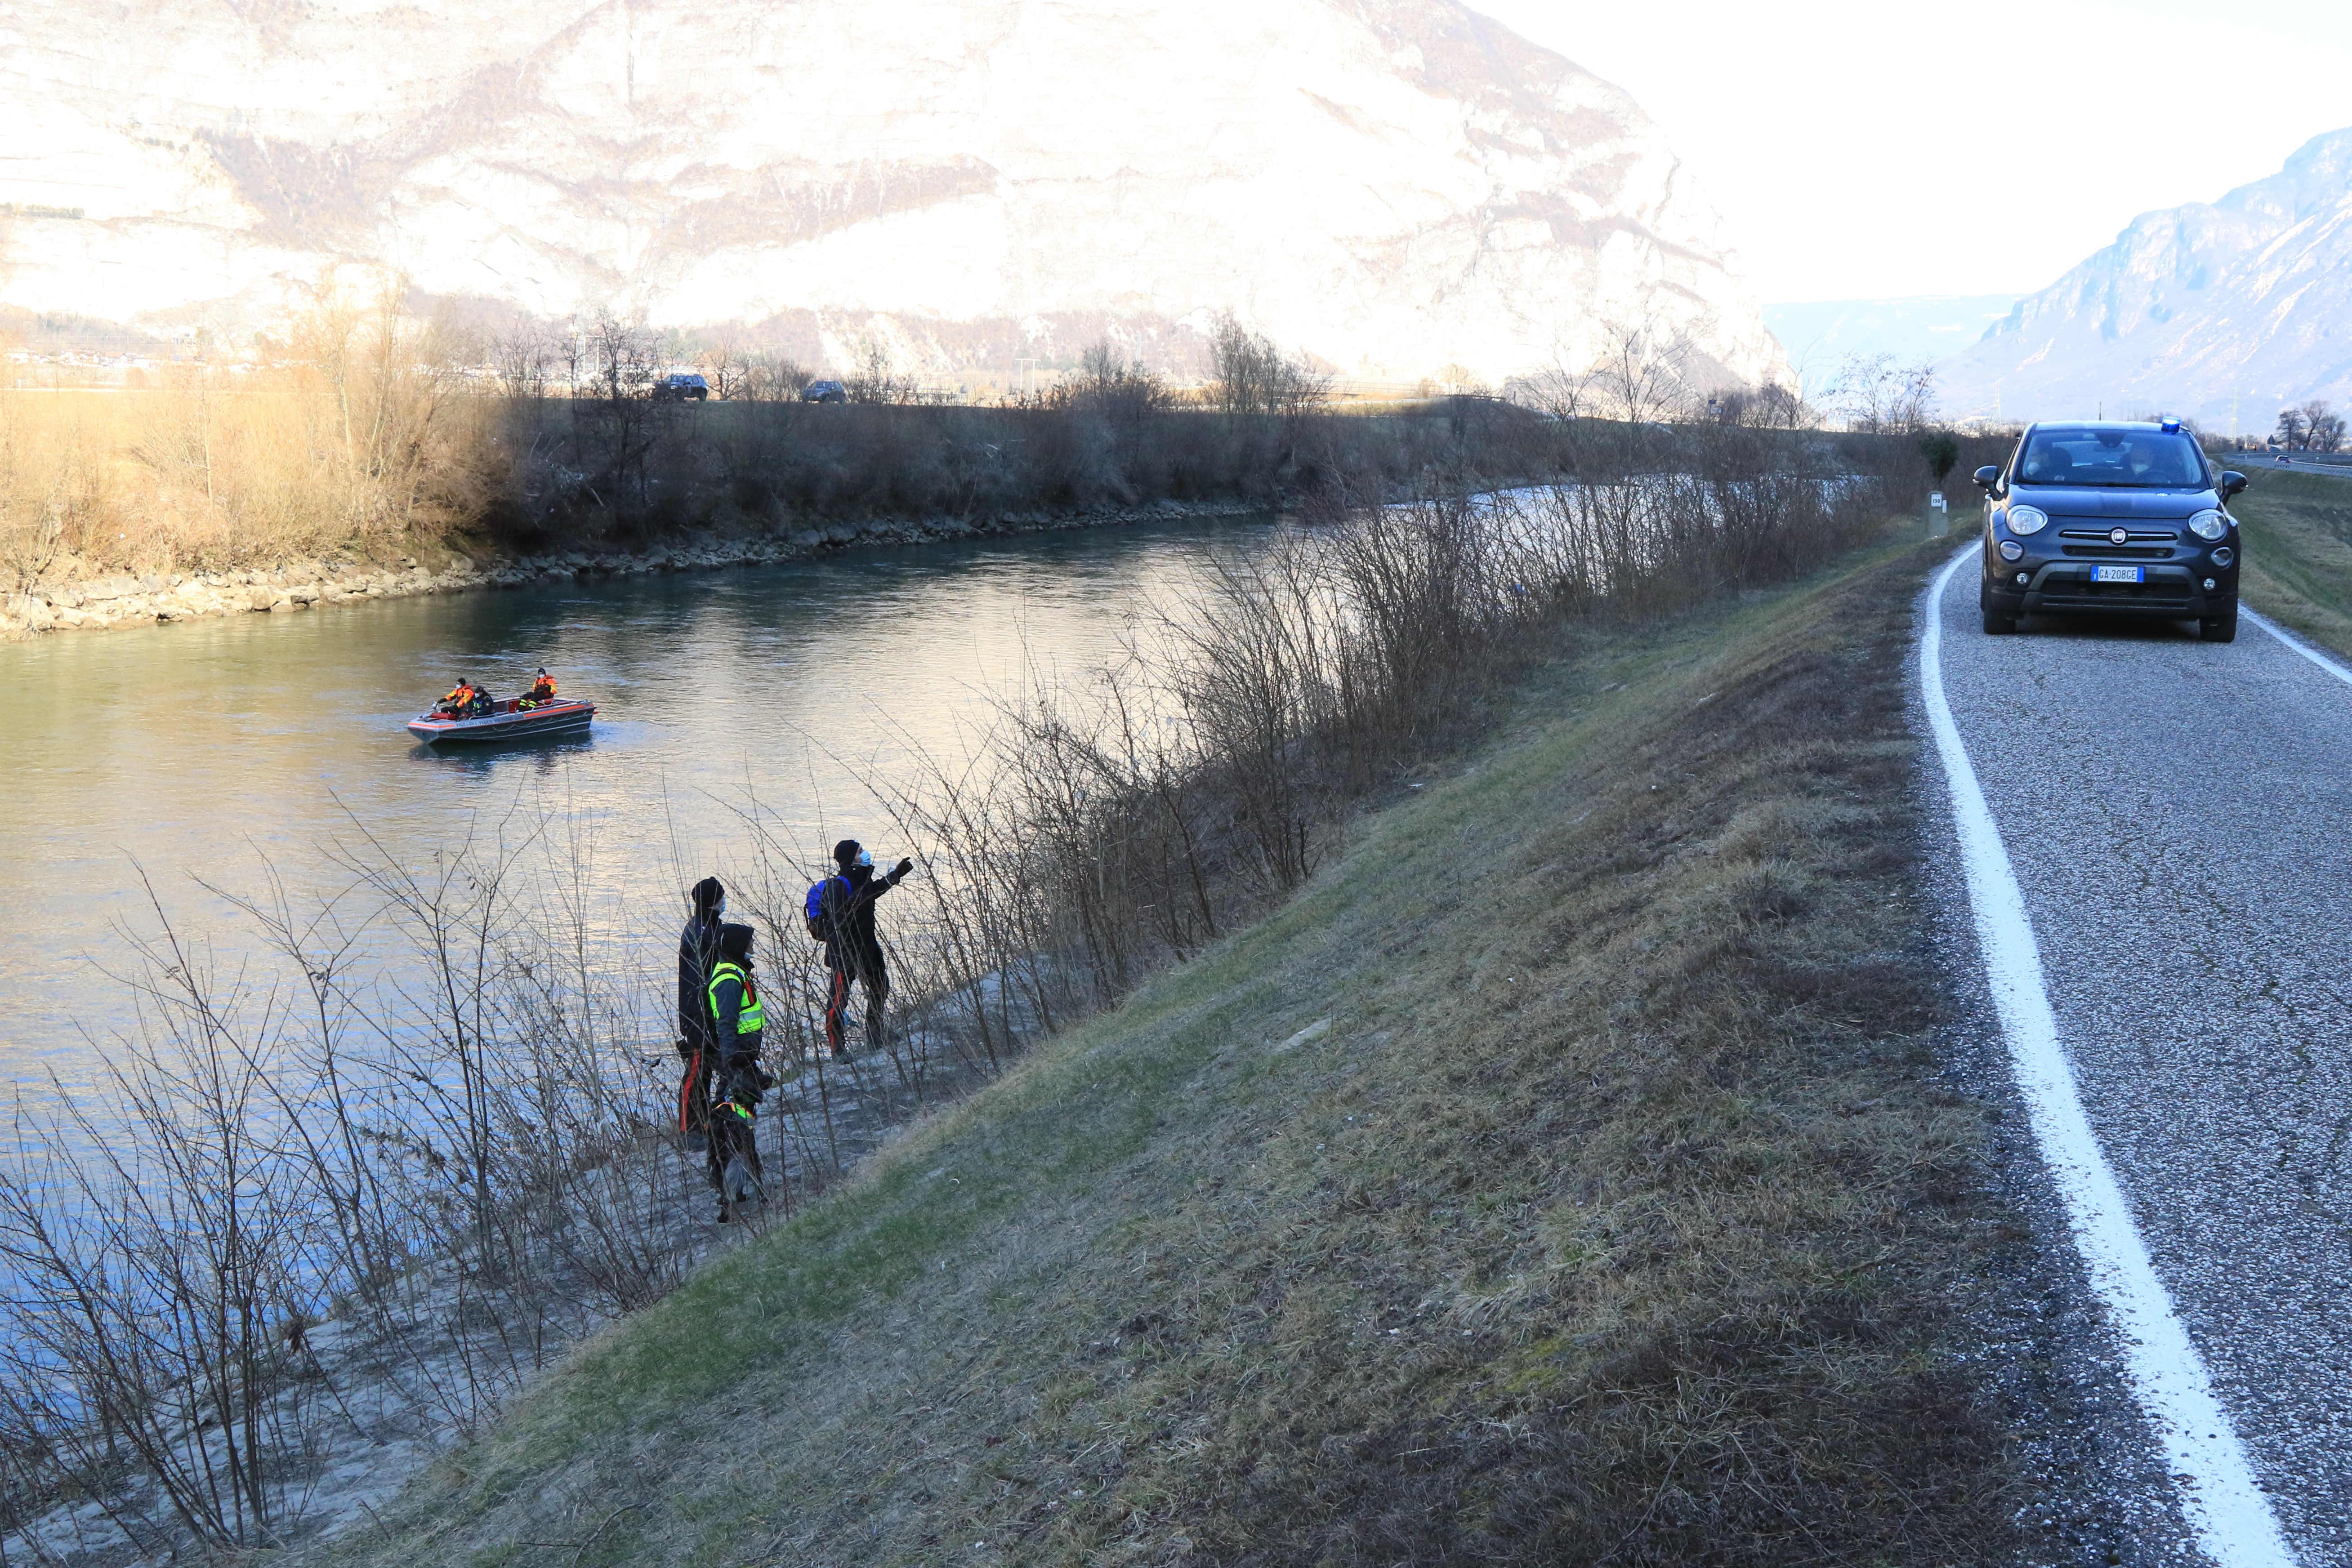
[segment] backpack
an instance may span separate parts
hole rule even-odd
[[[824,894],[829,884],[838,882],[844,886],[845,898],[854,895],[854,890],[844,876],[835,875],[825,878],[809,887],[804,898],[804,918],[808,932],[813,939],[821,943],[830,940],[831,936],[824,913],[823,904]]]

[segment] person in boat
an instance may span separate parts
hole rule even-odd
[[[684,1067],[678,1099],[678,1128],[690,1149],[707,1148],[711,1081],[719,1062],[708,992],[713,968],[719,961],[721,921],[726,906],[726,892],[719,878],[711,876],[700,880],[689,890],[690,914],[680,937],[677,957],[677,1051]]]
[[[557,684],[543,666],[537,671],[535,682],[518,704],[518,710],[526,711],[553,701],[557,694]]]
[[[468,711],[475,698],[479,695],[466,676],[460,675],[451,691],[446,694],[435,709],[436,715],[451,717],[468,716]]]
[[[496,712],[496,702],[486,689],[478,687],[472,689],[463,713],[464,717],[488,717]]]
[[[719,926],[719,956],[712,967],[707,992],[718,1063],[713,1078],[706,1160],[707,1174],[719,1199],[719,1220],[727,1222],[740,1205],[763,1199],[763,1177],[756,1134],[756,1108],[775,1081],[761,1067],[764,1017],[751,952],[753,932],[750,925],[730,923]]]
[[[868,1051],[880,1051],[885,1043],[885,1010],[889,988],[886,962],[877,930],[875,904],[915,869],[912,858],[904,858],[886,875],[877,876],[871,853],[855,840],[844,840],[834,848],[838,873],[823,883],[812,931],[821,939],[830,984],[824,1019],[828,1049],[833,1061],[846,1060],[845,1019],[852,981],[864,988],[864,1030]]]

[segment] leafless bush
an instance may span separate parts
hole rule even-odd
[[[361,840],[346,854],[355,884],[347,896],[299,914],[279,886],[237,901],[281,962],[268,972],[219,972],[153,904],[153,933],[129,944],[123,986],[138,1001],[135,1021],[104,1040],[97,1089],[82,1095],[54,1085],[61,1124],[19,1117],[0,1190],[0,1437],[19,1522],[46,1500],[91,1499],[131,1544],[270,1545],[300,1528],[328,1456],[402,1430],[472,1430],[527,1375],[593,1324],[658,1298],[680,1280],[694,1243],[676,1222],[683,1170],[668,1138],[669,1051],[648,1049],[605,965],[582,848],[494,835],[418,865]]]
[[[259,363],[240,369],[193,363],[172,367],[161,386],[0,398],[0,568],[23,578],[90,568],[237,567],[332,549],[373,551],[477,517],[507,486],[508,456],[496,439],[500,400],[466,395],[465,350],[434,322],[403,315],[390,288],[373,297],[323,290],[310,308],[258,348]]]
[[[1213,366],[1211,393],[1213,404],[1229,416],[1293,418],[1316,410],[1328,399],[1329,379],[1314,371],[1304,360],[1287,355],[1265,335],[1248,329],[1229,311],[1221,313],[1211,326],[1210,347]]]
[[[816,373],[790,355],[772,349],[748,351],[741,362],[739,388],[725,394],[755,402],[796,402]]]
[[[1107,340],[1087,349],[1078,373],[1061,382],[1040,400],[1041,406],[1060,410],[1082,410],[1130,431],[1170,408],[1172,399],[1163,381],[1139,363],[1125,361]]]
[[[897,404],[911,402],[916,389],[913,379],[897,371],[895,356],[888,343],[879,338],[865,337],[856,343],[852,369],[843,379],[845,391],[852,402],[870,404]]]
[[[1933,368],[1925,362],[1904,364],[1889,354],[1849,355],[1843,362],[1827,393],[1831,407],[1843,418],[1849,429],[1868,434],[1914,434],[1932,424],[1937,414]]]
[[[1160,965],[1187,954],[1311,877],[1354,805],[1475,731],[1502,685],[1582,616],[1650,612],[1806,570],[1884,525],[1911,453],[1883,440],[1848,455],[1768,431],[1724,425],[1680,434],[1683,470],[1402,505],[1327,503],[1314,526],[1283,532],[1267,547],[1220,560],[1208,602],[1160,618],[1129,659],[1079,688],[1037,688],[1003,706],[971,756],[883,789],[902,825],[940,864],[929,921],[941,996],[996,1055],[1029,1032],[1117,998]]]

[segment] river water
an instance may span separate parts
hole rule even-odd
[[[298,908],[331,897],[352,881],[331,846],[372,836],[381,854],[417,863],[502,823],[549,820],[594,839],[593,895],[607,906],[598,922],[656,997],[688,881],[727,864],[747,798],[802,842],[858,836],[886,862],[899,852],[858,779],[907,768],[910,746],[954,753],[992,693],[1012,689],[1037,670],[1076,677],[1116,656],[1122,633],[1150,604],[1181,604],[1199,591],[1216,551],[1246,549],[1272,526],[1263,519],[1054,533],[998,541],[870,551],[775,567],[589,581],[59,636],[0,648],[0,685],[12,694],[0,758],[0,1071],[37,1103],[53,1073],[69,1087],[86,1081],[104,1039],[131,1023],[124,933],[154,931],[150,885],[176,926],[207,945],[215,969],[227,973],[260,948],[250,924],[206,886],[250,895],[273,865]],[[600,712],[588,739],[446,754],[416,745],[401,727],[463,673],[505,696],[542,664]]]

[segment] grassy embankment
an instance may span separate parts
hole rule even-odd
[[[2343,653],[2352,654],[2352,480],[2260,467],[2248,470],[2252,484],[2231,507],[2240,521],[2246,554],[2240,589],[2247,603],[2282,623]]]
[[[1918,850],[1901,673],[1914,589],[1945,543],[1859,557],[1828,575],[1640,630],[1596,631],[1530,682],[1473,764],[1363,821],[1346,852],[1279,911],[1038,1051],[993,1087],[919,1125],[840,1192],[581,1350],[483,1441],[445,1461],[347,1561],[392,1563],[853,1562],[1988,1561],[2009,1555],[2015,1483],[1997,1411],[1960,1367],[1956,1282],[1985,1269],[1979,1110],[1937,1087],[1931,1035],[1947,1018],[1911,871]]]

